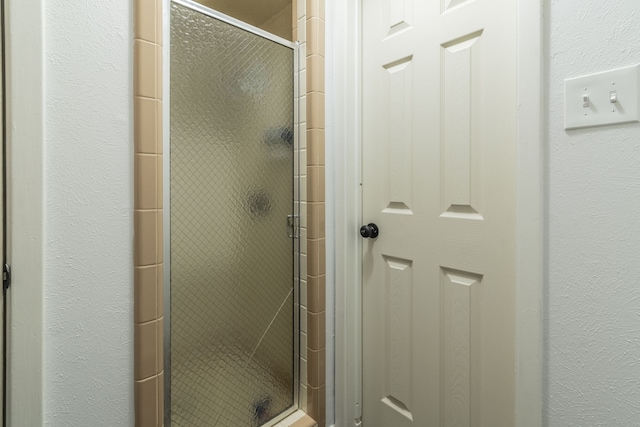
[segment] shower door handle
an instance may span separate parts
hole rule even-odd
[[[296,238],[300,237],[296,234],[297,228],[298,230],[297,225],[299,217],[299,215],[298,215],[292,214],[294,215],[287,215],[287,233],[289,238]]]

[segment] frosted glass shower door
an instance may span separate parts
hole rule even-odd
[[[289,216],[296,214],[294,191],[294,49],[226,22],[204,9],[175,2],[171,6],[170,141],[170,401],[170,420],[172,427],[216,426],[225,427],[261,426],[294,409],[297,383],[295,364],[295,309],[294,276],[297,239],[291,237],[287,223]]]

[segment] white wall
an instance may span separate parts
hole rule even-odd
[[[546,140],[546,260],[545,341],[545,426],[591,426],[624,427],[640,425],[640,251],[640,123],[570,131],[563,130],[563,79],[640,63],[640,18],[637,0],[546,0]]]
[[[44,421],[49,426],[133,426],[133,280],[132,255],[133,233],[133,174],[132,69],[133,33],[132,2],[127,0],[70,2],[62,0],[46,0],[44,11],[45,128],[44,169],[45,212],[44,217]]]

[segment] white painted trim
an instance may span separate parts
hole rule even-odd
[[[543,124],[542,103],[543,81],[543,1],[518,0],[517,81],[518,110],[517,139],[517,215],[516,236],[517,242],[516,337],[516,423],[518,427],[542,427],[543,360],[543,324],[542,320],[543,288],[543,145],[542,128]]]
[[[327,112],[334,115],[335,133],[327,136],[335,147],[335,165],[336,307],[336,427],[357,426],[360,413],[359,403],[362,393],[361,362],[361,319],[360,268],[361,252],[357,230],[361,223],[360,158],[361,147],[360,32],[361,0],[351,0],[344,2],[335,2],[335,15],[328,17],[329,31],[334,31],[335,74],[334,103]],[[521,427],[542,426],[542,332],[543,248],[542,214],[543,210],[542,139],[542,1],[518,0],[518,51],[525,55],[518,55],[518,114],[517,251],[517,343],[516,426]]]
[[[362,342],[361,329],[362,314],[361,309],[361,242],[357,231],[361,224],[361,164],[361,88],[360,84],[361,64],[360,52],[361,38],[361,0],[333,1],[333,7],[326,9],[332,12],[332,16],[327,16],[328,31],[333,32],[334,76],[334,93],[327,95],[332,102],[327,113],[332,116],[333,132],[326,134],[327,144],[334,146],[334,159],[328,158],[328,162],[334,162],[335,178],[335,230],[327,230],[335,234],[335,325],[335,425],[342,427],[360,425],[362,388],[361,355]]]
[[[4,320],[4,310],[5,304],[4,291],[0,295],[0,318],[0,327],[4,338],[4,331],[6,330]],[[3,350],[0,360],[2,364],[0,367],[0,384],[4,384],[4,377],[5,355]],[[0,4],[0,22],[2,22],[2,34],[4,34],[4,3],[3,0]],[[4,147],[5,143],[4,132],[1,140],[2,142],[2,154],[0,154],[0,165],[4,165]],[[4,166],[0,166],[0,184],[2,189],[4,189]],[[0,226],[0,230],[1,246],[5,241],[5,231],[3,226]],[[0,256],[3,265],[5,263],[4,250],[6,249],[2,246],[0,250]],[[0,81],[4,83],[4,67],[0,67]],[[0,398],[3,403],[4,401],[4,385],[0,391]],[[4,102],[2,101],[0,108],[0,112],[4,119]],[[2,42],[2,46],[0,48],[0,55],[4,58],[4,42]],[[0,219],[2,219],[2,224],[4,224],[4,209],[0,213]],[[4,84],[1,91],[2,99],[4,99]],[[0,204],[0,209],[4,208],[5,203]],[[3,420],[4,418],[4,409],[3,411]]]
[[[8,327],[7,424],[11,426],[42,426],[44,420],[43,373],[44,247],[43,234],[44,200],[44,85],[44,0],[5,1],[8,22],[7,29],[7,134],[8,236],[9,242],[7,256],[13,272],[13,283],[8,293],[9,313]]]

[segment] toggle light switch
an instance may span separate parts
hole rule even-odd
[[[578,128],[639,121],[640,80],[640,65],[633,66],[580,77],[565,80],[565,129],[574,129]]]

